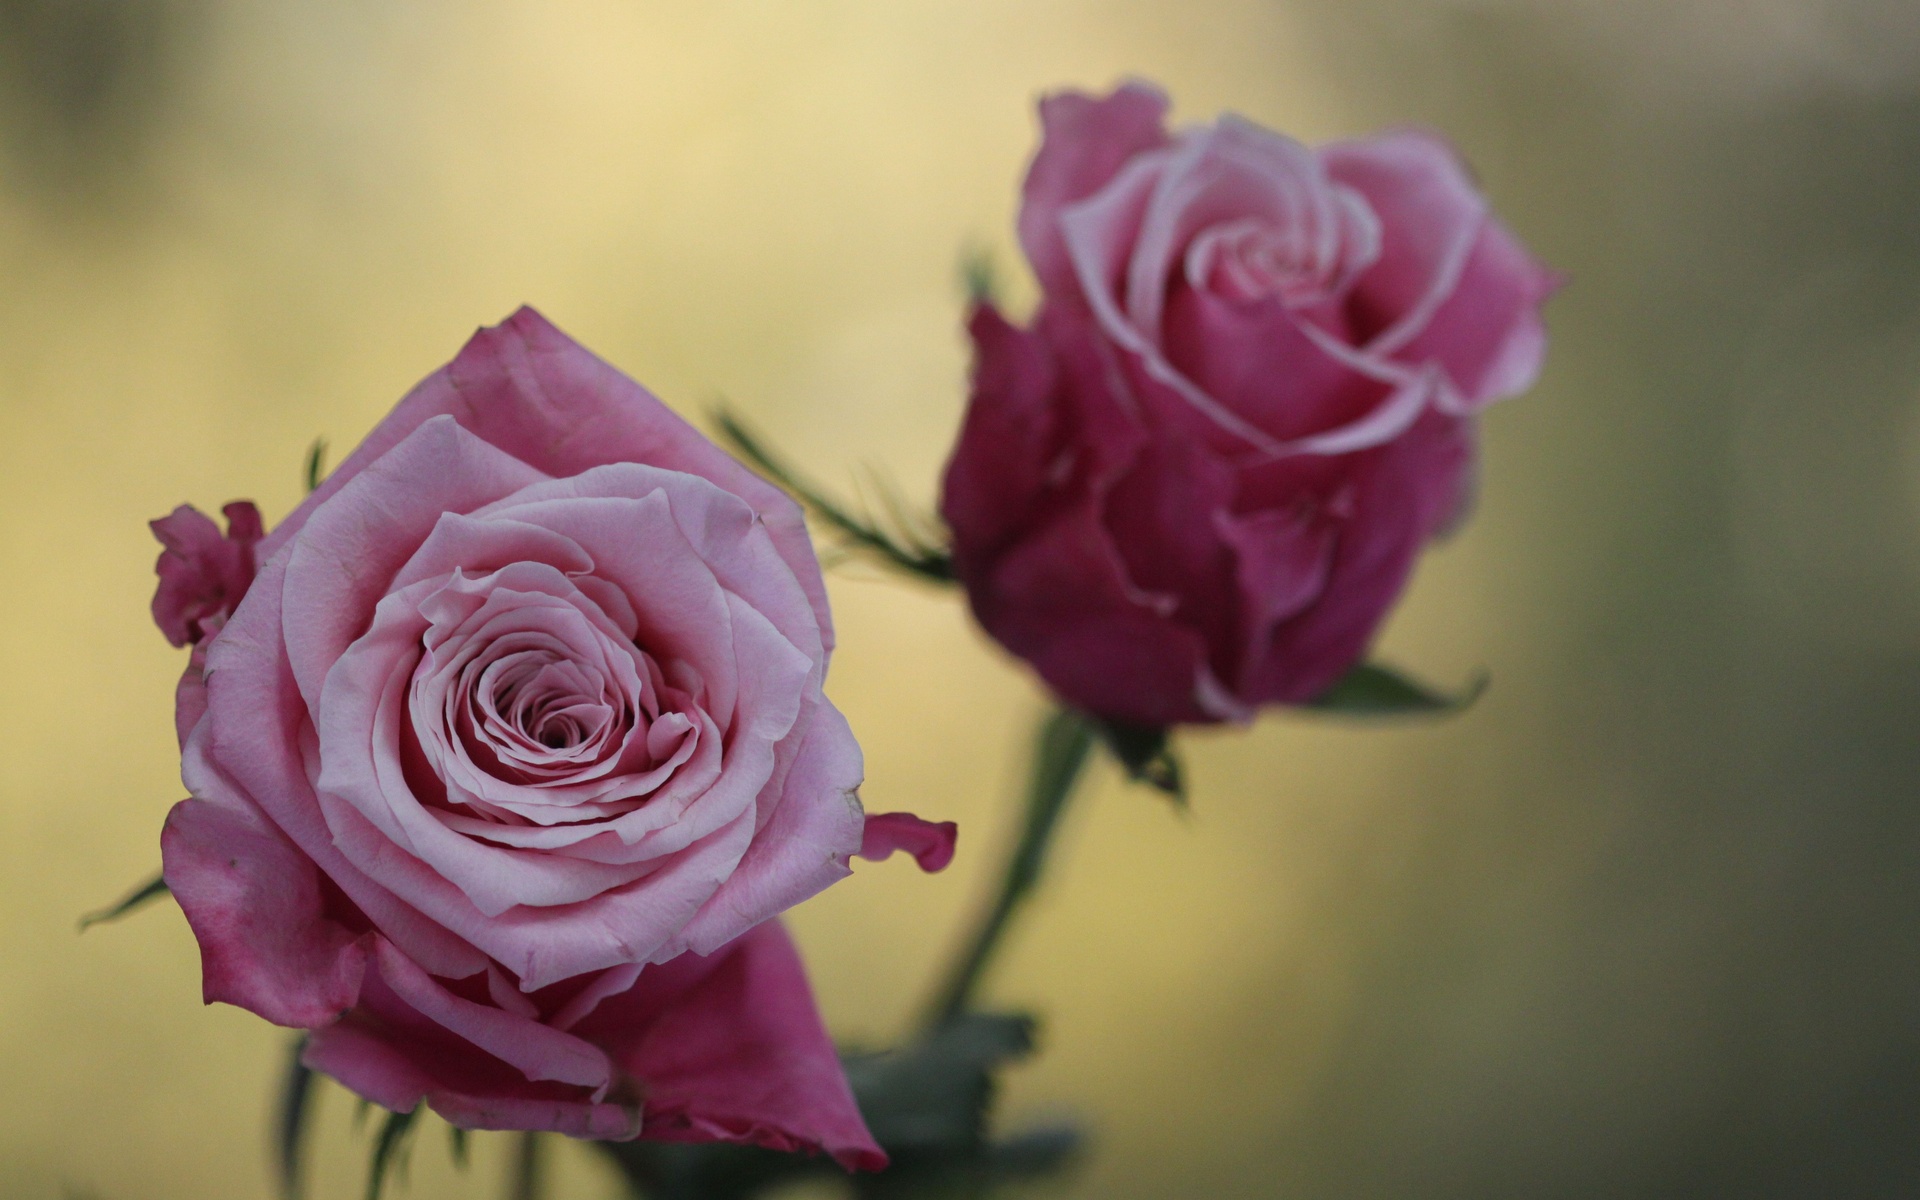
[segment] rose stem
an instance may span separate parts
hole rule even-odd
[[[1038,730],[1026,796],[1024,823],[1000,881],[995,901],[979,924],[962,955],[956,960],[929,1011],[928,1027],[937,1027],[960,1017],[971,1005],[976,991],[1016,911],[1039,882],[1057,824],[1085,764],[1095,738],[1094,726],[1084,717],[1066,708],[1056,708],[1045,717]]]
[[[523,1131],[516,1137],[511,1168],[509,1200],[539,1200],[543,1193],[543,1145],[540,1137],[535,1131]]]

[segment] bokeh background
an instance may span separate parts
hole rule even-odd
[[[1145,74],[1166,84],[1183,120],[1232,109],[1310,140],[1420,121],[1456,138],[1510,224],[1574,283],[1551,307],[1552,351],[1538,390],[1489,413],[1479,516],[1427,562],[1383,640],[1383,656],[1444,684],[1490,668],[1493,691],[1461,719],[1370,729],[1287,715],[1183,740],[1196,798],[1189,818],[1103,770],[1071,816],[1057,869],[989,990],[1046,1018],[1044,1055],[1009,1078],[1009,1122],[1076,1111],[1098,1131],[1094,1156],[1056,1192],[1077,1197],[1910,1197],[1920,1189],[1920,7],[1901,0],[400,0],[0,0],[0,1194],[32,1200],[219,1200],[267,1194],[265,1113],[286,1041],[248,1013],[200,1007],[195,945],[169,904],[78,937],[74,919],[149,874],[177,779],[168,705],[180,662],[147,621],[154,515],[250,495],[274,518],[297,499],[303,451],[319,435],[342,451],[476,327],[527,301],[690,414],[725,396],[826,480],[875,464],[927,501],[963,398],[958,263],[970,247],[993,255],[1017,305],[1032,295],[1010,233],[1039,90]],[[993,864],[1038,695],[970,626],[956,598],[850,569],[832,579],[843,642],[830,684],[869,752],[868,803],[961,820],[963,855],[943,877],[871,864],[793,916],[835,1030],[876,1043],[902,1028]],[[415,1200],[499,1195],[504,1138],[485,1137],[464,1176],[429,1129],[412,1156]],[[315,1196],[357,1196],[367,1142],[338,1089],[322,1097]],[[616,1183],[583,1148],[563,1150],[555,1199],[613,1197]]]

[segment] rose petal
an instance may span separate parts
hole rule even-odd
[[[309,759],[315,746],[300,693],[281,640],[279,599],[284,589],[287,556],[283,554],[265,563],[248,600],[207,649],[206,714],[194,729],[183,754],[182,778],[195,798],[237,807],[255,806],[311,859],[376,926],[433,974],[459,979],[485,969],[484,955],[368,878],[335,844],[311,785],[320,767]]]
[[[968,323],[975,349],[972,397],[942,482],[941,514],[952,530],[955,555],[971,558],[996,553],[1032,519],[1060,451],[1060,415],[1056,407],[1057,368],[1042,339],[1010,325],[991,305],[980,305]]]
[[[865,771],[862,753],[843,715],[824,699],[813,709],[809,726],[796,732],[797,748],[790,770],[761,796],[772,810],[738,864],[700,911],[667,946],[708,954],[749,928],[806,899],[850,873],[848,860],[862,844],[863,813],[857,793]]]
[[[422,424],[382,458],[336,490],[325,504],[313,510],[301,537],[290,546],[281,599],[283,635],[288,657],[308,708],[317,712],[326,673],[364,628],[378,601],[389,591],[397,572],[429,538],[445,512],[469,512],[544,478],[538,472],[467,432],[450,417],[437,417]]]
[[[870,814],[866,819],[859,857],[872,861],[883,861],[896,851],[904,851],[912,855],[922,870],[931,873],[943,870],[952,861],[957,841],[957,825],[953,822],[929,822],[910,813]]]
[[[539,1081],[458,1034],[436,1019],[447,1010],[472,1007],[426,980],[413,979],[407,993],[422,998],[434,1016],[417,1009],[378,972],[369,978],[362,1007],[349,1019],[310,1034],[301,1060],[364,1098],[395,1112],[411,1112],[423,1101],[451,1123],[470,1129],[549,1130],[596,1140],[627,1140],[640,1133],[640,1114],[633,1106],[595,1100],[599,1087]],[[493,1027],[495,1039],[510,1043],[522,1036],[541,1046],[568,1044],[557,1061],[597,1065],[593,1074],[612,1073],[606,1055],[593,1045],[530,1020],[493,1009],[480,1019]],[[508,1045],[510,1051],[524,1058],[525,1049]],[[404,958],[394,958],[392,964],[403,970]]]
[[[423,424],[440,415],[453,415],[463,429],[547,476],[569,477],[609,463],[640,463],[696,475],[745,500],[762,519],[778,553],[807,596],[825,647],[832,649],[832,625],[823,581],[801,511],[791,499],[725,453],[641,386],[576,343],[530,307],[522,307],[499,326],[479,330],[450,364],[417,385],[301,505],[272,531],[259,552],[263,561],[298,534],[319,507]]]
[[[243,807],[190,798],[177,804],[169,815],[161,840],[165,879],[201,945],[204,999],[240,1005],[282,1026],[309,1027],[329,1024],[353,1007],[359,993],[367,955],[359,936],[325,916],[318,873],[312,863],[261,817]]]
[[[1431,412],[1406,436],[1355,459],[1348,476],[1352,489],[1320,597],[1309,609],[1276,627],[1264,653],[1250,659],[1238,691],[1251,703],[1302,703],[1320,694],[1363,655],[1383,617],[1400,594],[1426,540],[1430,537],[1441,497],[1455,496],[1467,457],[1460,442],[1462,421]]]
[[[1538,308],[1559,284],[1556,276],[1537,263],[1487,211],[1486,202],[1449,143],[1438,134],[1409,130],[1360,141],[1332,144],[1319,151],[1330,174],[1360,191],[1383,220],[1384,239],[1380,260],[1359,282],[1350,300],[1371,353],[1413,362],[1438,361],[1445,369],[1464,412],[1530,387],[1544,352],[1544,332]]]
[[[826,1151],[848,1169],[877,1170],[887,1162],[865,1127],[818,1015],[798,956],[780,923],[767,922],[708,957],[687,955],[614,982],[627,985],[601,1001],[569,1034],[544,1034],[605,1051],[644,1096],[644,1119],[613,1103],[595,1102],[592,1090],[535,1082],[414,1008],[409,997],[424,996],[430,1008],[465,1003],[416,979],[404,996],[379,976],[369,984],[371,1022],[345,1022],[313,1033],[303,1061],[393,1111],[410,1111],[423,1100],[449,1121],[467,1128],[547,1129],[603,1140],[622,1140],[640,1133],[657,1140],[739,1142],[785,1151]]]
[[[438,1026],[520,1071],[530,1082],[552,1081],[592,1089],[597,1101],[613,1083],[613,1067],[602,1050],[525,1015],[462,999],[448,992],[383,938],[374,940],[375,958],[382,982],[402,1001]]]
[[[1103,188],[1127,161],[1168,141],[1162,124],[1168,104],[1165,94],[1149,82],[1128,81],[1104,98],[1069,91],[1043,97],[1039,106],[1044,138],[1025,179],[1019,222],[1020,241],[1044,288],[1049,294],[1067,294],[1076,277],[1060,235],[1058,219],[1063,208]]]
[[[705,958],[691,954],[643,971],[632,990],[603,1002],[575,1031],[602,1046],[645,1090],[644,1130],[649,1139],[680,1141],[724,1140],[786,1151],[826,1151],[848,1170],[879,1170],[887,1161],[862,1121],[832,1044],[818,1016],[800,959],[780,922],[769,920]]]
[[[1128,581],[1096,508],[1088,501],[1062,511],[999,559],[989,577],[969,589],[969,599],[981,624],[1014,654],[1028,661],[1058,695],[1085,710],[1146,725],[1211,719],[1192,691],[1206,661],[1206,645],[1197,632],[1169,620],[1178,602],[1171,596],[1141,592]]]

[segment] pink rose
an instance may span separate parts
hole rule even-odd
[[[970,408],[946,476],[942,510],[953,531],[955,568],[984,627],[1069,702],[1104,717],[1147,725],[1247,719],[1260,704],[1311,701],[1360,658],[1426,542],[1457,519],[1470,489],[1476,412],[1531,385],[1546,344],[1538,309],[1557,283],[1493,217],[1452,150],[1435,135],[1409,131],[1312,149],[1233,116],[1169,134],[1162,92],[1134,82],[1101,99],[1069,92],[1042,101],[1043,142],[1027,177],[1018,229],[1044,294],[1031,328],[1015,328],[984,303],[970,321],[977,359]]]
[[[861,1121],[777,913],[846,875],[851,854],[950,853],[954,829],[899,815],[866,822],[857,796],[863,758],[846,722],[821,692],[833,636],[822,579],[798,509],[626,378],[524,308],[412,391],[319,489],[258,544],[259,573],[180,686],[185,799],[170,813],[162,839],[166,879],[202,946],[205,998],[238,1004],[282,1025],[312,1029],[307,1062],[394,1111],[423,1101],[462,1127],[548,1129],[599,1139],[649,1136],[825,1149],[851,1168],[885,1162]],[[161,564],[161,591],[217,592],[172,577],[229,581],[219,547],[177,513],[188,569]],[[233,604],[231,588],[199,607]]]

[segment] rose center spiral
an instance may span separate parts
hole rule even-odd
[[[486,664],[471,683],[467,733],[501,761],[532,769],[593,761],[616,746],[631,717],[628,706],[609,693],[605,680],[581,664],[548,648],[506,653]]]
[[[1289,307],[1305,307],[1332,297],[1344,281],[1341,247],[1335,238],[1314,235],[1317,231],[1296,226],[1286,228],[1261,218],[1249,217],[1212,226],[1195,239],[1188,250],[1187,275],[1192,284],[1243,304],[1276,296]]]

